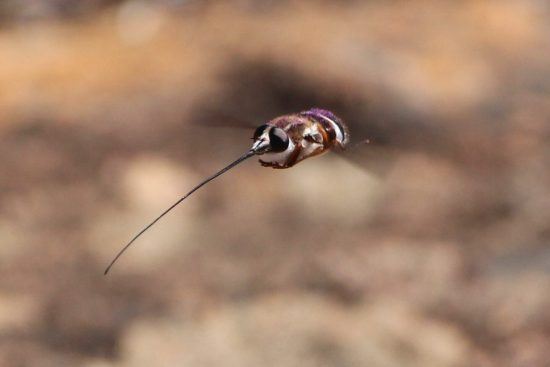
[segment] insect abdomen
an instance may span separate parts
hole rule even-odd
[[[341,119],[330,111],[316,108],[314,108],[307,111],[302,112],[302,115],[309,117],[322,127],[326,134],[329,141],[327,145],[331,147],[336,146],[343,148],[349,140],[349,134],[346,126]]]

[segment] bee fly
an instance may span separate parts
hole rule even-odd
[[[108,266],[104,272],[105,276],[117,260],[131,245],[138,238],[164,216],[193,193],[206,184],[252,156],[261,156],[259,162],[265,167],[270,167],[278,169],[289,168],[307,158],[322,154],[332,149],[344,149],[349,141],[348,129],[341,119],[328,110],[315,108],[298,113],[280,116],[258,127],[254,132],[252,146],[246,153],[230,164],[213,175],[205,179],[177,201],[138,233],[121,249]]]

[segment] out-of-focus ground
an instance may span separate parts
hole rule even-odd
[[[2,1],[0,18],[0,366],[549,366],[550,357],[550,6],[546,1],[226,1],[36,1]],[[119,248],[141,227],[201,179],[226,164],[249,148],[251,131],[221,126],[232,116],[258,124],[277,115],[313,107],[331,108],[348,121],[355,139],[371,138],[372,144],[350,151],[351,161],[328,155],[303,162],[290,170],[268,170],[251,160],[206,187],[140,239],[106,278],[102,270]]]

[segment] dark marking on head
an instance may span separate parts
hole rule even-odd
[[[253,139],[256,140],[262,135],[268,126],[267,123],[256,128],[255,133],[254,131]]]
[[[272,127],[269,132],[270,146],[272,152],[283,152],[288,148],[289,144],[289,137],[285,131],[276,127]]]

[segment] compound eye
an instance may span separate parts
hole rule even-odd
[[[288,148],[289,144],[289,138],[286,132],[279,128],[274,128],[269,131],[269,135],[271,151],[276,152],[283,152]]]
[[[253,137],[253,140],[257,140],[264,132],[268,126],[269,125],[265,124],[260,126],[255,130]]]

